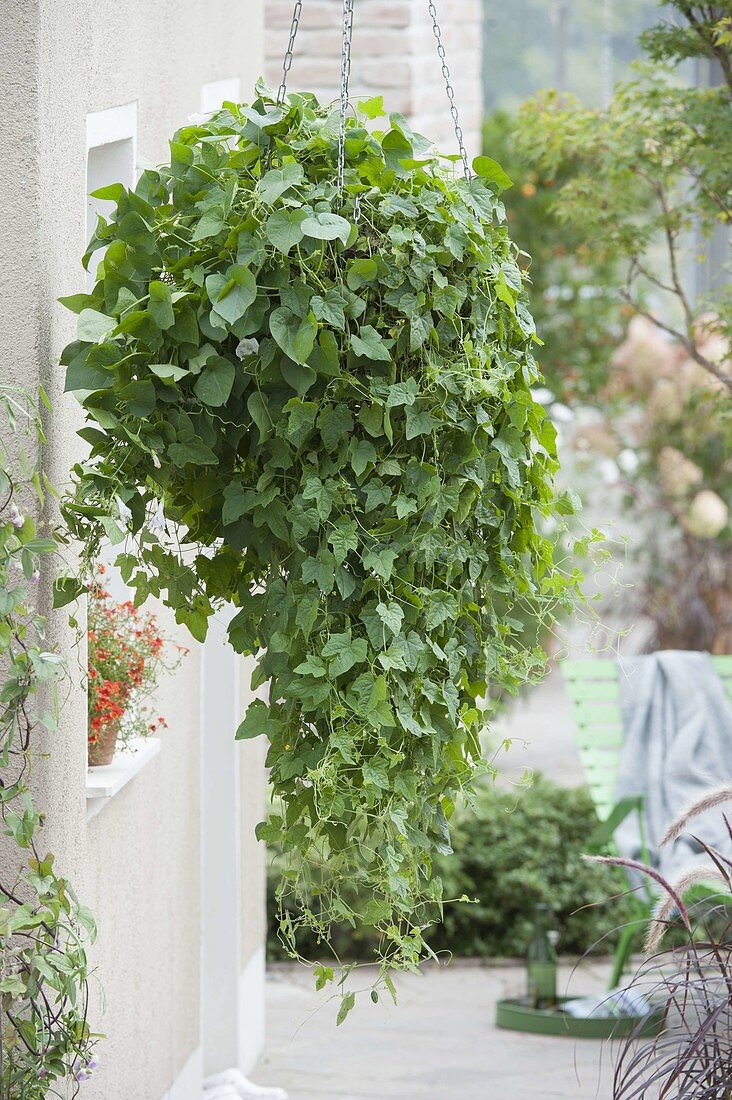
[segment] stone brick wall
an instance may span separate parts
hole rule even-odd
[[[456,143],[428,8],[428,0],[355,0],[355,7],[351,88],[351,96],[383,94],[386,109],[404,113],[418,131],[432,139],[444,152],[456,152]],[[482,115],[482,0],[435,0],[468,152],[471,158],[480,152],[480,130]],[[325,100],[338,98],[341,43],[342,0],[305,0],[288,85],[293,90],[309,89]],[[266,78],[273,87],[279,86],[293,8],[293,0],[266,0]]]

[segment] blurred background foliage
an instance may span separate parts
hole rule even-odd
[[[485,0],[484,31],[484,101],[489,112],[499,109],[513,111],[528,97],[545,88],[551,87],[577,95],[587,106],[600,106],[609,99],[615,82],[626,77],[631,63],[639,56],[638,36],[658,19],[657,0],[513,0],[509,5],[501,0]]]
[[[560,160],[547,172],[536,157],[523,147],[517,134],[517,117],[504,109],[487,115],[483,129],[484,151],[502,164],[515,184],[505,198],[510,233],[523,252],[521,259],[531,279],[529,290],[537,331],[544,345],[537,352],[548,389],[561,401],[574,402],[593,399],[604,386],[607,375],[609,350],[622,339],[624,322],[616,289],[622,277],[617,263],[594,255],[580,229],[575,229],[569,221],[561,221],[555,208],[558,190],[573,177],[577,165],[570,159]]]
[[[595,95],[573,96],[568,89],[583,90],[567,59],[560,88],[527,98],[513,114],[503,110],[487,115],[485,149],[506,165],[516,184],[505,200],[513,233],[520,246],[531,255],[532,305],[544,345],[539,357],[546,381],[545,400],[561,432],[566,477],[578,488],[590,514],[600,506],[628,539],[630,561],[620,601],[613,591],[612,626],[621,631],[633,628],[632,649],[673,648],[732,652],[732,430],[731,293],[729,275],[732,161],[732,53],[732,0],[704,4],[689,0],[634,5],[632,14],[620,0],[592,6],[568,0],[544,6],[574,29],[561,46],[573,58],[570,41],[589,42],[588,14],[602,12],[600,26],[607,56],[595,75]],[[624,34],[643,30],[636,47],[637,63],[628,68],[632,53]],[[611,94],[601,86],[609,68],[620,80]],[[557,41],[547,30],[546,50],[556,53]]]

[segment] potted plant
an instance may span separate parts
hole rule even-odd
[[[494,160],[479,156],[465,179],[398,115],[385,116],[380,96],[344,116],[341,142],[337,115],[306,93],[279,102],[260,84],[252,105],[229,104],[204,123],[184,127],[172,141],[170,165],[144,173],[135,191],[116,185],[98,194],[117,203],[109,223],[101,220],[86,254],[105,248],[93,292],[64,300],[79,316],[78,339],[65,350],[66,388],[82,399],[90,423],[81,432],[92,447],[64,513],[90,554],[113,526],[127,544],[117,563],[140,603],[149,595],[161,597],[199,640],[217,606],[237,607],[228,635],[235,651],[259,656],[252,687],[270,682],[269,701],[254,700],[237,734],[241,739],[266,734],[277,811],[258,836],[279,839],[289,865],[283,880],[283,921],[307,926],[325,941],[334,922],[351,921],[378,929],[384,960],[411,967],[423,951],[427,908],[439,903],[442,887],[432,872],[434,856],[449,847],[449,820],[461,791],[486,768],[479,745],[488,683],[511,691],[545,665],[544,655],[522,643],[518,613],[530,602],[547,623],[574,601],[576,576],[566,570],[544,523],[573,509],[554,494],[555,431],[534,399],[536,337],[499,193],[511,182]],[[344,897],[354,884],[370,898],[363,911],[353,914]],[[287,918],[286,894],[299,915]]]
[[[170,643],[160,631],[155,614],[141,612],[131,601],[116,602],[101,582],[106,567],[98,565],[98,580],[90,586],[88,612],[88,761],[90,768],[111,764],[119,741],[128,742],[133,738],[150,736],[160,728],[168,728],[163,716],[151,717],[149,701],[163,671],[173,671],[187,650],[176,645],[177,657],[170,658]]]

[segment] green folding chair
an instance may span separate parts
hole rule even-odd
[[[565,680],[577,727],[576,737],[587,782],[599,820],[598,828],[588,839],[586,849],[589,854],[615,854],[613,836],[620,823],[631,813],[637,813],[644,861],[648,862],[649,853],[645,841],[642,796],[624,799],[616,803],[615,796],[623,739],[623,730],[620,697],[620,666],[614,658],[564,659],[560,667]],[[618,986],[628,960],[638,924],[648,919],[658,897],[648,884],[643,897],[637,890],[632,894],[634,913],[621,935],[615,955],[610,987]],[[732,701],[732,656],[712,656],[713,664]],[[718,887],[706,892],[719,895]]]

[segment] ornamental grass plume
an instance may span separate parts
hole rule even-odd
[[[660,901],[655,910],[644,939],[644,953],[648,956],[652,955],[659,947],[666,931],[677,910],[676,898],[682,897],[695,886],[708,883],[713,880],[718,881],[724,886],[729,886],[729,881],[722,871],[716,868],[700,867],[691,868],[676,879],[673,884],[673,896],[669,891],[666,897]]]
[[[662,889],[668,893],[674,907],[689,932],[691,930],[691,923],[688,911],[684,905],[681,896],[672,884],[655,869],[639,861],[620,857],[592,855],[586,855],[582,857],[589,862],[601,863],[636,871],[646,875],[659,885]]]
[[[685,831],[690,823],[701,814],[722,804],[732,800],[732,783],[726,783],[708,792],[703,796],[690,804],[675,821],[670,824],[658,843],[663,846],[673,841]]]
[[[696,866],[687,870],[671,883],[654,868],[637,861],[621,857],[591,856],[582,857],[591,862],[604,863],[638,871],[653,879],[662,889],[665,895],[657,906],[645,937],[644,948],[646,955],[652,954],[659,946],[673,916],[679,915],[688,932],[692,931],[690,915],[682,900],[688,891],[701,883],[718,881],[732,893],[732,861],[705,842],[697,840],[701,847],[708,856],[713,865]],[[687,828],[690,823],[702,814],[732,799],[732,784],[728,783],[709,792],[689,805],[678,818],[671,823],[659,841],[659,847],[675,841]],[[727,823],[731,838],[732,831]]]

